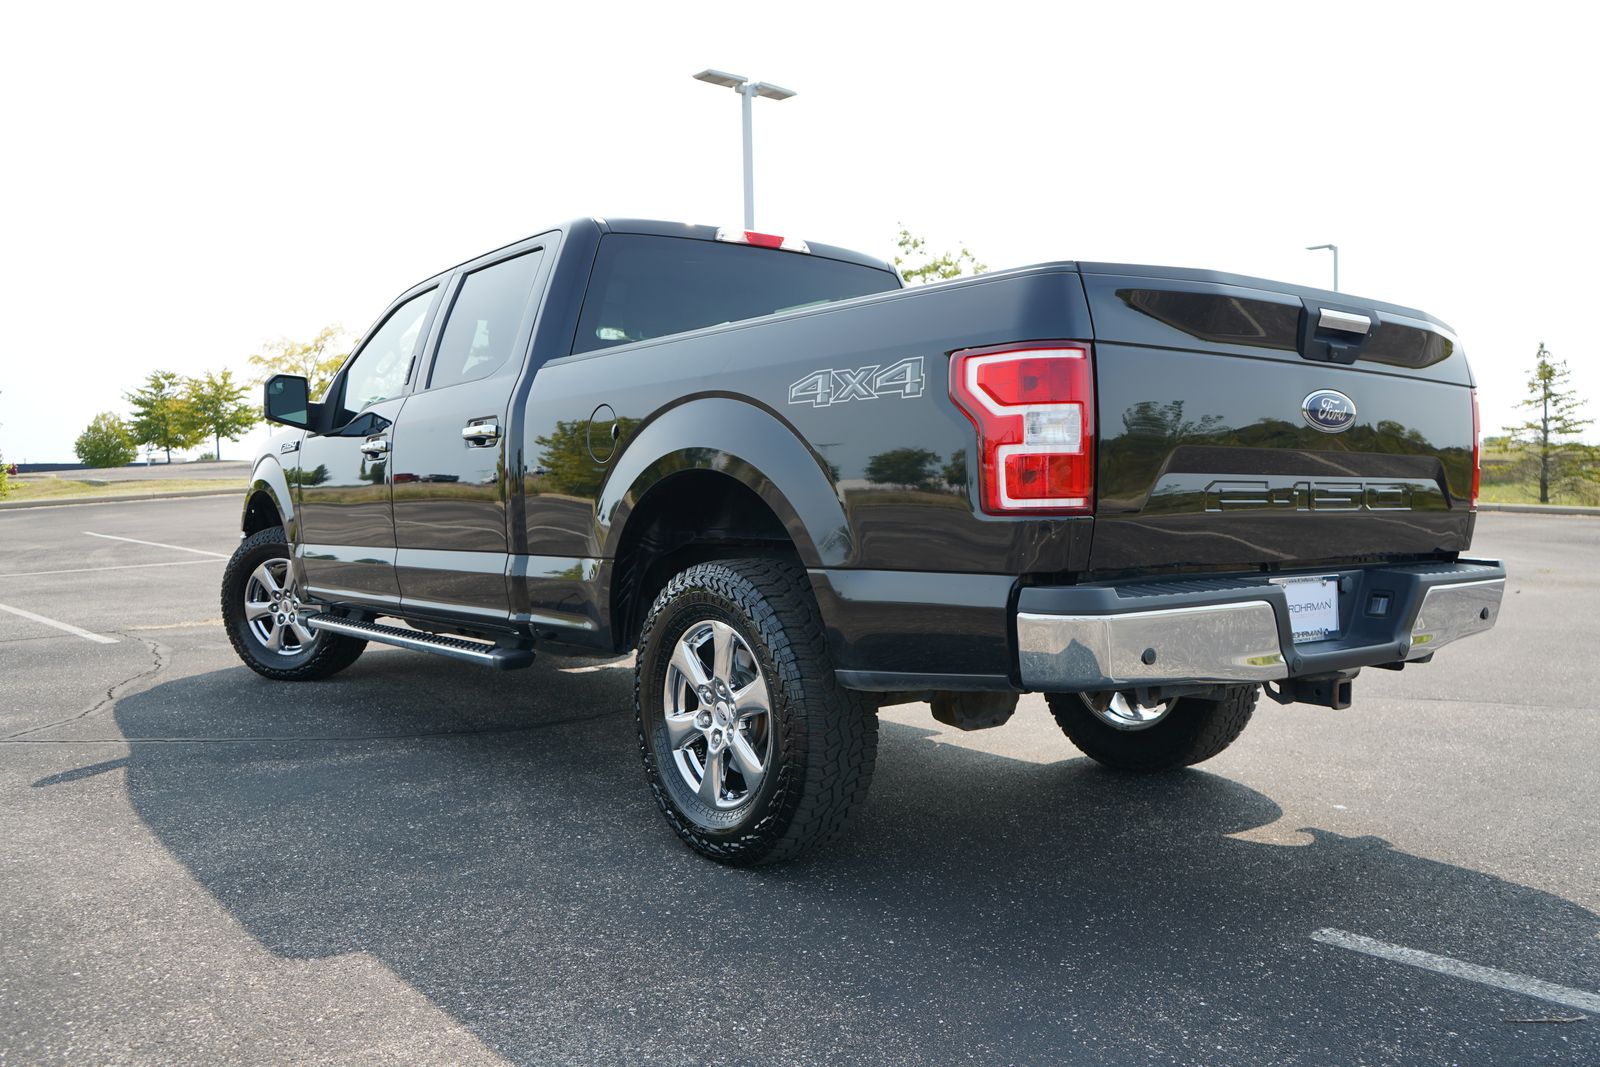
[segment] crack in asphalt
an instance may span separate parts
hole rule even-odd
[[[58,738],[33,736],[50,730],[82,721],[112,707],[136,685],[153,678],[171,665],[174,650],[155,641],[141,637],[131,637],[146,647],[153,659],[149,666],[111,685],[92,705],[71,716],[24,729],[0,738],[0,745],[189,744],[311,743],[421,740],[530,732],[607,718],[616,713],[611,711],[528,724],[468,729],[447,729],[391,733],[332,735],[271,735],[214,737],[192,736],[92,738]],[[126,631],[107,631],[123,637],[130,637]],[[153,629],[157,626],[129,629]]]
[[[153,677],[169,665],[172,651],[157,642],[143,638],[132,638],[145,646],[153,658],[150,666],[108,687],[103,696],[87,709],[66,718],[21,730],[0,739],[0,743],[11,743],[34,734],[83,720],[115,704],[125,690],[144,679]],[[118,636],[129,637],[125,632]]]

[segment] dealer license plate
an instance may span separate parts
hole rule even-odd
[[[1272,583],[1283,588],[1288,602],[1293,639],[1297,643],[1320,640],[1339,635],[1338,577],[1308,576],[1271,579]]]

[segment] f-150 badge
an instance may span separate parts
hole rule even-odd
[[[852,369],[822,369],[809,374],[793,383],[789,388],[788,403],[821,407],[856,400],[871,400],[886,396],[908,398],[920,397],[924,390],[923,358],[919,356],[901,360],[888,366],[870,365]]]

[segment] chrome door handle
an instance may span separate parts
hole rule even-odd
[[[387,438],[379,436],[366,438],[359,447],[361,452],[370,457],[381,456],[389,451],[390,444]]]
[[[471,423],[464,427],[461,432],[462,439],[471,447],[483,447],[498,441],[500,437],[500,428],[496,420],[488,420],[483,422]]]

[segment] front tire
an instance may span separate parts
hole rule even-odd
[[[302,620],[311,610],[294,584],[290,548],[283,528],[273,527],[255,533],[243,541],[225,567],[221,596],[222,616],[230,641],[243,662],[261,676],[276,680],[314,680],[328,677],[353,664],[367,646],[364,640],[312,630]]]
[[[1154,717],[1121,694],[1046,694],[1047,703],[1063,733],[1086,755],[1109,768],[1128,773],[1159,773],[1197,764],[1222,752],[1238,737],[1250,720],[1258,698],[1257,686],[1230,687],[1220,701],[1184,696],[1171,701],[1164,714]]]
[[[702,563],[679,573],[657,596],[643,624],[635,673],[635,704],[641,751],[649,784],[660,808],[677,835],[700,854],[726,864],[743,866],[784,861],[837,835],[868,790],[876,755],[877,723],[875,708],[857,693],[841,688],[834,675],[820,617],[803,569],[789,560],[743,559]]]

